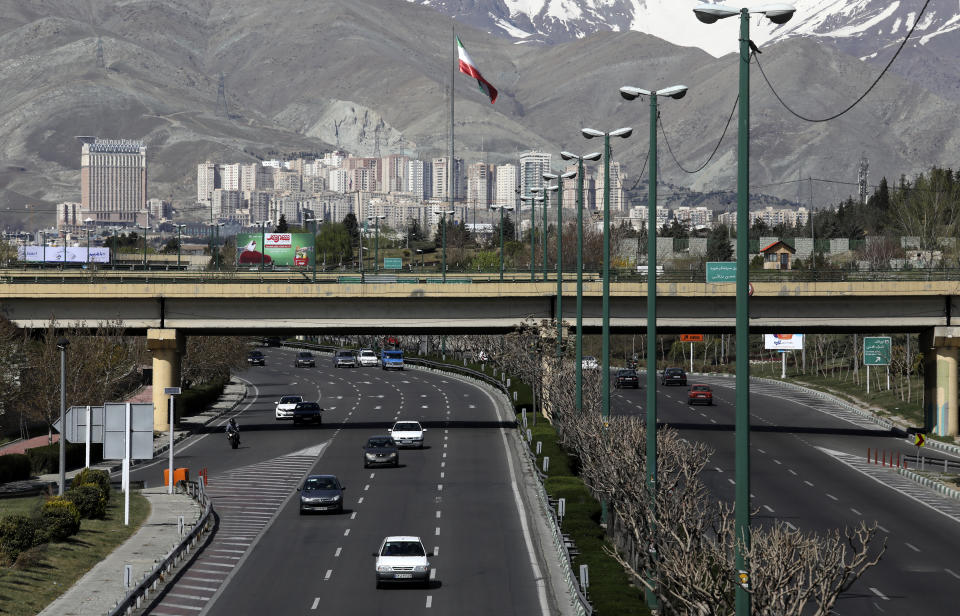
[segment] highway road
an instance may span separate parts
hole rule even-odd
[[[866,462],[867,449],[914,454],[917,448],[868,420],[817,397],[775,384],[755,382],[751,383],[751,487],[753,508],[759,510],[755,523],[780,520],[802,530],[820,532],[859,524],[861,520],[879,525],[880,537],[887,539],[887,551],[882,560],[838,600],[834,613],[840,616],[892,614],[954,614],[960,593],[960,501],[948,499],[897,474],[894,470]],[[658,420],[677,428],[686,437],[707,443],[715,449],[705,480],[713,493],[730,502],[734,500],[734,379],[723,377],[689,377],[688,384],[703,382],[713,386],[714,406],[689,406],[686,386],[658,387]],[[616,391],[612,399],[613,413],[644,415],[646,388]]]
[[[176,465],[208,470],[209,488],[220,521],[214,539],[150,613],[155,615],[208,613],[213,616],[240,614],[492,614],[543,615],[556,613],[530,533],[530,521],[518,512],[522,496],[513,482],[519,462],[507,454],[506,417],[499,416],[493,398],[477,387],[446,376],[419,371],[385,372],[375,368],[337,369],[322,355],[317,368],[293,368],[293,350],[267,348],[267,366],[248,369],[240,376],[248,382],[248,396],[236,415],[241,427],[241,447],[232,451],[217,425],[206,435],[191,438],[177,453]],[[421,536],[436,574],[427,587],[375,588],[373,555],[384,536],[401,534]],[[368,436],[382,434],[397,419],[419,419],[428,429],[423,450],[401,450],[399,468],[363,469],[362,446]],[[307,473],[335,473],[346,487],[344,514],[299,515],[296,489]],[[325,409],[322,426],[297,426],[274,419],[274,401],[287,392],[318,400]],[[134,477],[157,484],[164,462],[135,472]]]

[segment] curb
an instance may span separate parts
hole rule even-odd
[[[960,500],[960,491],[948,487],[938,482],[918,474],[906,469],[898,468],[896,472],[926,487],[928,487],[942,494],[947,497]]]

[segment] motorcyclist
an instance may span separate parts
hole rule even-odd
[[[225,430],[228,436],[229,437],[232,432],[236,433],[238,437],[239,442],[239,427],[235,418],[231,417],[228,421],[227,425]]]

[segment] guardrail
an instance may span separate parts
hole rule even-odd
[[[133,589],[109,612],[106,616],[121,616],[132,614],[134,610],[140,609],[149,598],[150,594],[157,590],[162,579],[167,577],[181,562],[187,558],[200,539],[201,535],[207,532],[213,519],[213,511],[212,504],[205,492],[202,482],[181,482],[177,484],[178,490],[181,487],[203,507],[203,512],[191,531],[180,541],[162,561],[158,562],[150,573],[145,574],[143,580]]]

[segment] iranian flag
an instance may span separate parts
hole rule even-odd
[[[459,65],[459,71],[476,79],[479,87],[482,92],[489,97],[492,105],[496,100],[498,93],[495,87],[483,78],[479,71],[467,52],[458,36],[457,39],[457,45]]]

